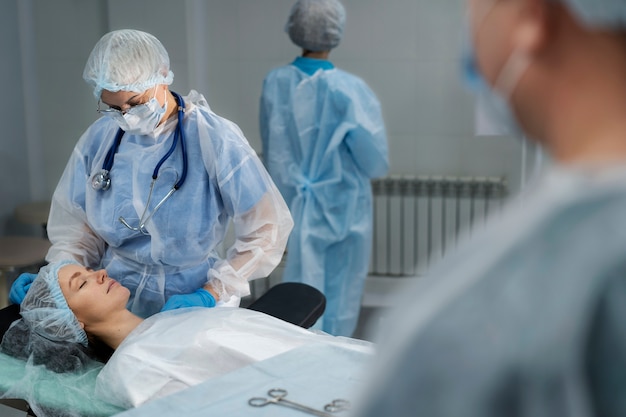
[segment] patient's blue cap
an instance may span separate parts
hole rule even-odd
[[[87,335],[79,323],[76,317],[69,307],[60,287],[58,279],[58,272],[64,266],[72,264],[80,265],[75,261],[67,260],[49,264],[41,268],[37,277],[33,282],[22,303],[20,313],[24,322],[31,331],[48,340],[59,342],[81,343],[84,347],[88,345]]]

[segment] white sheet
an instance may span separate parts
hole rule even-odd
[[[256,311],[237,308],[222,308],[216,309],[194,308],[160,313],[146,320],[123,342],[100,373],[96,383],[96,394],[100,399],[125,408],[138,406],[149,400],[165,396],[216,377],[303,346],[311,345],[335,345],[349,350],[368,353],[373,351],[370,343],[310,331]]]

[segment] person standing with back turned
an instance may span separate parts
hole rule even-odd
[[[372,237],[372,196],[370,179],[385,175],[388,169],[388,154],[386,134],[379,100],[362,79],[336,68],[328,59],[329,52],[341,42],[345,21],[345,9],[338,0],[299,0],[293,6],[285,29],[293,43],[302,48],[302,54],[290,64],[270,71],[264,82],[260,106],[260,124],[264,161],[270,174],[284,197],[294,218],[294,229],[288,243],[286,267],[283,280],[304,282],[322,291],[327,298],[326,312],[320,320],[324,331],[336,335],[351,336],[357,324],[364,284],[368,269]]]

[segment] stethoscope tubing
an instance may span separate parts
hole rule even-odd
[[[180,95],[171,91],[178,105],[178,121],[172,145],[164,156],[159,161],[155,167],[152,177],[155,181],[162,165],[171,155],[174,151],[180,140],[183,162],[183,168],[181,176],[173,187],[178,190],[185,181],[187,173],[188,163],[183,125],[185,106],[184,101]],[[119,128],[113,143],[109,149],[103,163],[102,170],[94,175],[92,182],[92,187],[97,190],[102,191],[109,190],[111,181],[110,173],[114,163],[114,159],[125,133],[123,129]]]

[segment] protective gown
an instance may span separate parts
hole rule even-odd
[[[237,125],[212,113],[203,96],[192,90],[184,99],[187,107],[183,121],[188,162],[187,180],[156,212],[145,225],[149,235],[128,229],[118,219],[122,216],[131,226],[136,226],[145,208],[155,167],[171,146],[178,120],[172,117],[156,129],[153,135],[124,135],[111,168],[111,186],[109,190],[94,190],[91,185],[91,176],[102,169],[104,160],[119,127],[109,118],[100,118],[89,127],[77,143],[53,196],[47,231],[52,244],[46,259],[50,262],[72,258],[87,266],[104,268],[132,292],[128,307],[133,313],[146,317],[159,311],[170,295],[192,293],[210,280],[219,293],[221,304],[238,305],[239,298],[250,293],[248,280],[267,276],[280,261],[292,226],[292,220],[285,202]],[[159,170],[148,212],[152,212],[181,175],[183,166],[180,143]],[[229,219],[233,221],[236,240],[222,260],[218,255],[217,250],[225,235]]]
[[[294,219],[295,227],[289,240],[284,280],[302,282],[314,286],[327,296],[327,305],[323,320],[323,330],[332,334],[350,336],[356,327],[365,280],[368,270],[372,236],[372,197],[370,179],[385,175],[388,169],[388,155],[387,140],[380,105],[372,90],[358,77],[337,69],[328,61],[299,57],[292,64],[272,70],[265,79],[260,106],[260,122],[264,161],[272,177],[288,204]]]
[[[149,400],[159,398],[218,376],[305,345],[330,344],[369,353],[373,352],[372,343],[313,332],[268,315],[251,310],[235,308],[222,308],[216,309],[192,308],[164,312],[149,318],[133,331],[116,350],[97,377],[95,394],[97,398],[124,408],[136,407]]]
[[[406,291],[396,302],[403,307],[387,320],[393,324],[379,338],[383,340],[378,370],[372,375],[372,387],[364,393],[363,409],[357,416],[464,416],[468,417],[533,416],[626,416],[626,274],[626,172],[623,167],[615,170],[597,170],[585,168],[554,168],[535,189],[463,245],[414,288]]]

